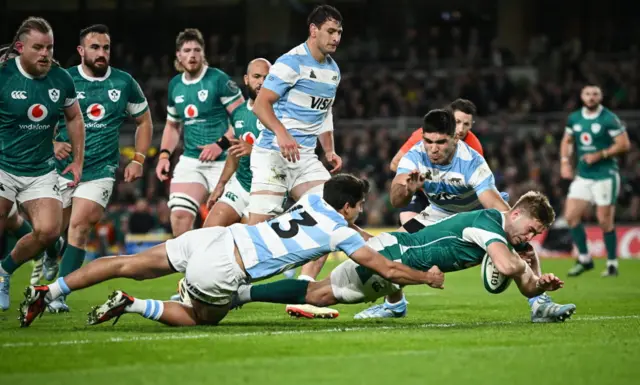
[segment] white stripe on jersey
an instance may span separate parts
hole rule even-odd
[[[131,115],[135,115],[139,113],[145,109],[148,105],[147,100],[145,100],[141,103],[128,103],[127,106],[127,112]]]
[[[492,172],[489,167],[487,163],[481,163],[478,167],[473,173],[469,179],[468,184],[472,186],[477,186],[488,177],[492,175]]]
[[[75,97],[73,98],[66,98],[65,100],[64,107],[66,108],[70,107],[75,103],[77,99]]]
[[[331,250],[336,250],[337,245],[354,235],[354,230],[348,227],[342,227],[331,233],[330,246]]]
[[[257,229],[261,237],[268,249],[273,255],[275,257],[287,254],[287,250],[280,237],[274,237],[274,233],[270,226],[265,222],[263,222],[256,225],[256,229]],[[284,223],[280,222],[280,227],[284,230],[288,230],[286,222]]]
[[[462,233],[463,240],[469,242],[476,244],[481,247],[486,251],[487,247],[485,243],[493,239],[496,239],[505,244],[508,242],[499,234],[478,228],[473,227],[469,227],[464,229]]]
[[[220,97],[220,101],[223,106],[225,106],[229,103],[236,99],[237,99],[241,96],[242,96],[241,92],[238,92],[238,93],[232,96],[226,97]]]
[[[285,64],[280,62],[276,62],[275,64],[270,67],[269,73],[274,75],[286,83],[292,85],[300,79],[300,75],[293,69],[289,66]]]
[[[234,239],[236,245],[240,254],[246,269],[257,264],[259,262],[256,250],[254,245],[245,225],[239,223],[232,225],[229,227],[232,232]]]
[[[333,85],[337,85],[339,82],[339,76],[338,72],[331,70],[301,65],[299,66],[300,72],[300,78],[305,79],[311,80],[315,82],[320,82]],[[313,76],[311,75],[313,72]]]
[[[287,100],[288,102],[299,106],[304,108],[308,108],[312,103],[312,96],[306,93],[300,91],[296,89],[292,88],[289,92]],[[317,126],[317,124],[314,124],[313,127]],[[291,128],[290,126],[286,126],[284,127]]]
[[[397,238],[387,233],[382,233],[377,236],[369,239],[366,243],[367,245],[377,251],[380,251],[387,247],[397,244],[398,242]]]

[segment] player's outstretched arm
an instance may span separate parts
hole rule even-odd
[[[223,170],[219,180],[216,186],[210,195],[207,201],[207,208],[211,209],[216,202],[222,195],[225,187],[239,166],[239,158],[234,156],[228,156],[225,162]]]
[[[533,272],[529,266],[526,266],[525,271],[522,273],[513,277],[521,293],[528,298],[532,298],[540,295],[547,291],[554,291],[563,287],[564,283],[552,273],[543,274],[539,277]]]
[[[135,140],[135,148],[136,154],[125,170],[125,182],[130,182],[142,177],[144,161],[152,140],[153,128],[150,111],[148,110],[141,115],[135,118],[136,127]]]
[[[478,199],[482,205],[486,209],[496,209],[500,211],[507,211],[511,208],[509,206],[500,195],[498,191],[494,189],[487,189],[478,195]]]
[[[434,288],[443,288],[444,280],[444,274],[435,266],[426,272],[415,270],[403,264],[389,260],[368,246],[363,246],[348,256],[361,266],[371,269],[385,279],[400,285],[415,285],[426,284]]]

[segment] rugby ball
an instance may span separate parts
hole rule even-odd
[[[496,268],[488,254],[485,254],[484,258],[482,262],[481,269],[482,280],[485,288],[488,292],[494,294],[498,294],[504,292],[508,288],[512,281],[512,278],[506,276],[499,272],[497,268]]]

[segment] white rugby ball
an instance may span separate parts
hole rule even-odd
[[[486,290],[490,293],[494,294],[498,294],[504,292],[508,288],[512,281],[512,278],[506,276],[499,272],[497,268],[496,268],[488,254],[485,254],[481,267],[481,274],[483,283]]]

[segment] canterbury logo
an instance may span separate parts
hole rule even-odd
[[[22,100],[27,99],[27,95],[26,91],[12,91],[11,94],[12,99],[18,99]]]

